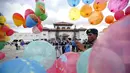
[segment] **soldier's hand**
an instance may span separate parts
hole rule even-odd
[[[77,46],[80,50],[85,51],[84,45],[82,44],[78,41],[76,41],[76,44]]]

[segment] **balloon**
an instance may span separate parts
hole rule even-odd
[[[123,62],[118,55],[114,52],[108,49],[102,48],[100,48],[100,51],[95,49],[91,51],[93,52],[90,54],[89,62],[89,66],[88,73],[125,73],[125,68],[123,64]],[[99,48],[98,46],[97,48]]]
[[[6,43],[7,42],[1,42],[0,40],[0,49],[1,51],[4,47]]]
[[[72,7],[76,7],[80,2],[80,0],[67,0],[69,5]]]
[[[124,17],[124,11],[117,11],[114,15],[115,19],[118,20],[119,20]]]
[[[115,13],[115,12],[123,10],[128,4],[129,2],[129,0],[110,0],[108,4],[108,7],[110,11]]]
[[[104,3],[110,1],[108,0],[95,0],[96,3]]]
[[[95,11],[103,11],[106,7],[107,6],[107,2],[101,3],[94,2],[93,6]]]
[[[37,34],[41,32],[38,28],[39,27],[35,26],[32,28],[32,32],[35,34]]]
[[[56,54],[55,47],[53,46],[49,43],[45,41],[34,41],[30,43],[28,43],[30,44],[26,46],[24,52],[24,58],[32,59],[37,61],[41,64],[43,65],[46,70],[50,68],[53,64],[56,59]]]
[[[0,41],[4,41],[5,39],[5,32],[2,31],[0,27]]]
[[[57,73],[56,70],[57,61],[56,59],[52,67],[47,70],[47,73]]]
[[[11,29],[5,25],[3,25],[1,29],[3,32],[7,32]]]
[[[98,24],[102,22],[100,21],[102,21],[104,16],[103,16],[102,12],[99,11],[96,11],[92,12],[92,13],[88,19],[89,23],[93,25],[97,25]]]
[[[92,50],[91,48],[87,50],[81,54],[79,60],[78,58],[77,67],[77,73],[88,73],[88,62],[90,54]]]
[[[58,58],[57,63],[56,67],[57,66],[56,68],[58,69],[56,69],[57,71],[57,73],[77,73],[76,68],[76,64],[78,60],[80,55],[77,53],[70,52],[66,53],[60,56],[60,58]]]
[[[23,27],[26,28],[27,28],[26,23],[26,21],[24,21]]]
[[[27,16],[26,21],[26,26],[30,28],[31,27],[35,26],[38,22],[38,18],[35,14],[31,14]]]
[[[7,21],[6,20],[4,16],[0,16],[0,25],[5,25],[3,24]]]
[[[130,6],[126,8],[125,13],[127,15],[129,15],[130,13]]]
[[[7,36],[10,36],[14,34],[14,31],[11,29],[9,29],[6,33]]]
[[[0,53],[0,60],[4,59],[5,57],[5,53],[1,52]]]
[[[3,24],[6,26],[9,28],[10,28],[9,24]]]
[[[94,0],[82,0],[84,4],[89,4],[93,3]]]
[[[78,20],[80,17],[80,10],[79,10],[76,8],[72,8],[69,13],[69,18],[72,20]]]
[[[105,22],[109,24],[113,23],[114,21],[114,17],[112,15],[108,15],[105,19]]]
[[[45,4],[41,2],[36,2],[35,14],[38,16],[41,16],[41,14],[45,14]]]
[[[35,14],[33,10],[29,9],[28,8],[25,12],[25,20],[27,16],[31,14]]]
[[[13,15],[13,19],[14,23],[16,26],[20,26],[24,23],[24,19],[22,15],[18,13],[14,13]]]
[[[123,18],[119,20],[111,25],[110,26],[106,31],[104,34],[104,35],[97,39],[97,41],[96,41],[91,54],[89,62],[91,62],[88,64],[92,65],[94,65],[90,67],[89,65],[90,68],[95,68],[94,63],[95,65],[96,61],[98,65],[98,70],[102,72],[94,72],[97,73],[130,73],[130,52],[129,54],[130,48],[129,50],[130,44],[130,30],[129,32],[130,26],[130,15],[128,15]],[[108,66],[105,68],[101,68],[101,64],[102,65]],[[95,59],[97,58],[101,58],[99,59]],[[93,73],[91,72],[89,71],[89,73]],[[98,60],[99,60],[101,61],[99,62]],[[99,70],[100,67],[101,69]],[[101,60],[102,58],[102,62]],[[95,60],[95,63],[94,62]],[[100,63],[101,62],[103,63]],[[92,72],[92,69],[91,70]]]
[[[40,20],[43,21],[47,18],[47,15],[45,14],[43,14],[40,16]]]
[[[89,17],[91,15],[92,11],[92,7],[91,6],[86,4],[87,5],[83,5],[80,11],[81,16],[87,18],[85,17]]]
[[[42,32],[43,31],[43,27],[42,24],[38,24],[37,26],[40,31]]]
[[[24,59],[17,58],[17,59],[10,60],[3,62],[0,66],[0,73],[11,73],[9,72],[14,73],[46,73],[45,69],[38,63],[37,62],[32,60]]]

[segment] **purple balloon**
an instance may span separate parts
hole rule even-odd
[[[91,55],[90,55],[90,61],[89,62],[91,62],[89,63],[89,67],[90,69],[89,69],[89,73],[93,73],[91,72],[92,70],[95,71],[95,73],[99,73],[99,72],[96,72],[97,71],[97,67],[96,67],[97,65],[96,64],[98,64],[98,63],[102,63],[100,65],[103,65],[98,67],[98,69],[102,68],[102,66],[109,66],[107,67],[108,69],[103,69],[100,71],[100,73],[108,73],[108,72],[103,71],[106,70],[109,71],[109,73],[130,73],[130,20],[129,19],[130,19],[130,15],[126,16],[120,20],[119,20],[111,25],[110,26],[106,31],[103,36],[102,36],[95,43],[93,47],[93,49]],[[123,65],[124,65],[125,68],[125,72],[124,72]],[[119,70],[120,72],[116,72],[116,70]],[[109,70],[109,69],[113,69],[113,71]],[[117,61],[117,63],[115,63],[115,60]],[[121,66],[121,67],[117,67],[117,66]],[[106,64],[109,64],[109,65],[106,65]],[[102,62],[100,62],[101,60]],[[95,62],[97,63],[95,64]],[[94,66],[93,64],[95,64]],[[95,60],[97,60],[95,61]],[[121,62],[122,61],[122,63]],[[123,65],[122,64],[123,63]],[[113,55],[112,55],[113,54]],[[117,60],[116,59],[117,59]],[[117,64],[118,64],[118,65]],[[117,65],[117,66],[116,66]],[[111,72],[110,71],[111,71]]]
[[[129,1],[130,0],[110,0],[108,4],[108,7],[110,11],[114,13],[118,11],[122,10],[128,5]]]

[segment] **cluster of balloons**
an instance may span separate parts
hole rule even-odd
[[[116,19],[116,22],[117,21],[130,14],[130,6],[128,6],[125,11],[125,12],[122,10],[118,10],[120,11],[115,12],[114,16],[110,15],[109,15],[105,18],[105,22],[109,24],[113,24],[111,23],[115,22],[114,19]]]
[[[81,16],[85,18],[88,18],[89,23],[93,25],[95,25],[99,24],[103,21],[104,15],[102,13],[103,10],[108,6],[109,11],[115,13],[115,14],[114,16],[110,15],[109,15],[105,18],[105,22],[108,24],[110,24],[114,22],[114,19],[118,20],[125,16],[123,10],[128,4],[129,0],[94,0],[96,1],[92,0],[82,0],[82,1],[85,5],[82,6],[80,10],[77,8],[76,7],[80,2],[80,0],[68,0],[68,4],[72,7],[69,13],[69,18],[72,20],[78,20],[80,17]],[[130,12],[130,7],[128,7],[125,12],[125,13],[127,16]],[[93,3],[93,9],[92,8],[91,4]],[[94,9],[94,12],[93,10]]]
[[[41,1],[37,0],[36,3],[35,13],[33,10],[29,9],[28,8],[25,12],[25,16],[24,17],[20,14],[18,13],[14,13],[13,16],[13,20],[15,24],[15,25],[19,27],[19,26],[23,26],[25,28],[32,28],[32,32],[36,34],[42,32],[43,28],[42,24],[40,23],[43,21],[47,18],[47,15],[45,9],[45,5],[43,1]]]
[[[10,40],[10,37],[8,37],[14,34],[14,30],[10,28],[10,26],[6,23],[6,19],[2,13],[0,13],[0,50],[3,49],[6,43],[6,42]]]

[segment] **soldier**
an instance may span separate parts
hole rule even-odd
[[[77,47],[82,51],[86,51],[84,50],[91,48],[93,45],[98,36],[98,30],[93,28],[92,29],[88,29],[86,32],[87,36],[88,36],[88,40],[87,41],[84,45],[77,41],[76,42]],[[85,47],[84,48],[84,46],[85,46]]]

